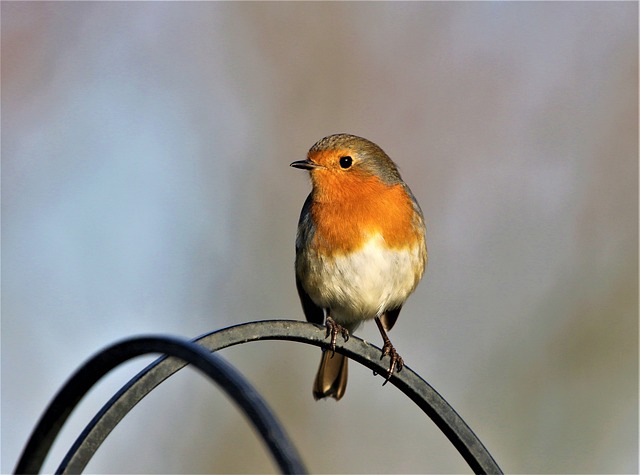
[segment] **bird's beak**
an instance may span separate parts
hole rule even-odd
[[[308,170],[312,170],[321,167],[321,166],[307,159],[305,160],[295,161],[290,164],[291,167]]]

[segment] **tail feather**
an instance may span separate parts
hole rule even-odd
[[[319,369],[313,387],[313,395],[316,400],[331,397],[337,400],[341,399],[345,392],[347,383],[348,369],[348,357],[328,350],[323,352]]]

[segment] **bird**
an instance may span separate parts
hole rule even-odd
[[[326,327],[325,339],[330,337],[328,348],[324,348],[319,368],[313,386],[313,395],[316,400],[331,397],[339,401],[345,393],[348,373],[347,357],[335,352],[338,333],[346,340],[365,321],[374,319],[383,339],[381,359],[389,355],[390,363],[383,386],[394,374],[402,370],[404,362],[387,335],[397,320],[402,307],[423,276],[428,260],[425,219],[416,198],[401,177],[397,166],[379,146],[369,140],[355,135],[340,133],[322,138],[311,147],[305,159],[292,162],[289,166],[309,171],[312,188],[301,210],[295,242],[295,268],[296,286],[306,320]]]

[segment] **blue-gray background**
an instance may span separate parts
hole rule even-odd
[[[430,262],[425,277],[390,336],[409,366],[424,376],[462,415],[508,473],[636,472],[638,468],[638,3],[20,3],[2,3],[2,471],[10,472],[30,431],[52,395],[81,362],[115,340],[141,333],[170,333],[189,337],[245,321],[272,318],[303,319],[293,281],[293,246],[298,213],[310,186],[304,173],[287,167],[321,137],[338,131],[362,135],[380,144],[393,157],[421,204],[428,223]],[[303,345],[271,342],[245,345],[222,353],[261,389],[292,435],[312,472],[466,472],[469,468],[429,420],[397,391],[355,364],[344,400],[314,403],[310,388],[320,351]],[[237,410],[195,372],[185,371],[146,399],[113,433],[88,467],[88,472],[270,472],[275,468]],[[100,385],[73,416],[45,469],[50,470],[88,418],[118,386],[150,360],[132,362]],[[375,325],[367,324],[358,334],[380,345]]]

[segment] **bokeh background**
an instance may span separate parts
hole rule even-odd
[[[34,424],[61,384],[90,355],[116,340],[143,333],[165,333],[191,337],[240,322],[272,318],[303,319],[293,279],[294,240],[298,214],[310,186],[304,173],[287,167],[321,137],[336,132],[356,133],[379,143],[398,164],[427,216],[430,260],[425,278],[406,306],[390,337],[409,366],[431,383],[467,421],[507,473],[638,473],[638,2],[448,3],[326,3],[2,2],[2,473],[11,471]],[[317,347],[264,341],[221,352],[260,389],[292,435],[312,473],[467,473],[470,469],[430,421],[397,390],[352,364],[348,392],[342,401],[313,402],[310,387],[319,358]],[[90,473],[265,473],[276,469],[242,416],[218,391],[195,372],[186,370],[152,393],[113,432],[87,468]],[[151,360],[142,358],[125,366],[99,385],[71,418],[44,469],[51,471],[87,420],[120,385]],[[380,346],[376,325],[367,324],[358,334]]]

